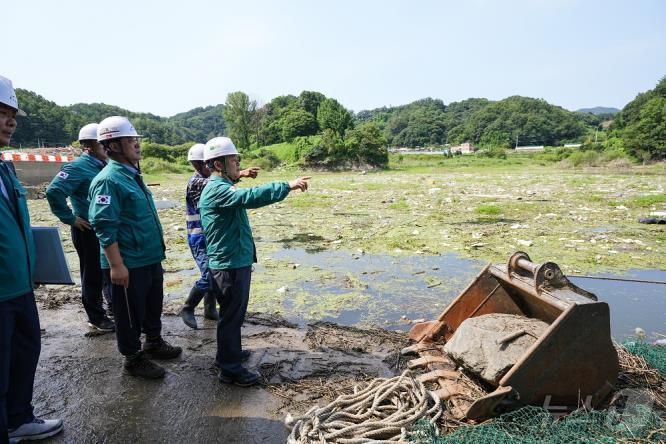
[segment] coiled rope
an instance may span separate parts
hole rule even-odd
[[[302,416],[293,417],[289,413],[285,419],[285,424],[292,430],[288,440],[288,444],[323,443],[357,444],[374,443],[407,443],[409,427],[422,417],[429,417],[431,423],[435,423],[443,413],[442,401],[432,392],[427,390],[423,384],[415,379],[413,374],[409,369],[400,375],[389,379],[379,378],[373,380],[364,388],[354,387],[354,394],[340,396],[325,407],[314,407]]]

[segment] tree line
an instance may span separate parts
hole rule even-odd
[[[560,145],[567,143],[596,141],[600,132],[602,148],[622,150],[638,158],[663,158],[666,154],[666,77],[654,89],[640,94],[617,114],[594,114],[590,112],[572,112],[541,99],[513,96],[498,101],[476,98],[445,104],[439,99],[425,98],[406,105],[380,108],[353,113],[336,100],[316,91],[304,91],[297,95],[278,96],[261,107],[245,93],[240,91],[229,93],[225,104],[198,108],[170,117],[162,117],[147,113],[136,113],[117,107],[100,103],[60,106],[30,91],[17,89],[19,101],[30,117],[22,119],[12,140],[14,146],[65,145],[75,140],[80,127],[92,121],[98,121],[110,115],[124,115],[131,119],[137,129],[149,142],[168,145],[179,145],[205,141],[214,136],[225,134],[231,137],[242,151],[256,155],[262,147],[283,143],[295,143],[299,158],[306,164],[334,165],[351,161],[381,165],[388,161],[387,146],[412,147],[443,146],[471,142],[481,147],[511,147],[516,145]]]
[[[634,157],[645,160],[652,159],[666,159],[666,75],[657,84],[654,89],[638,94],[636,98],[625,106],[622,111],[615,115],[613,121],[609,127],[609,137],[607,143],[608,148],[623,150]]]
[[[68,106],[60,106],[31,91],[17,89],[17,96],[21,107],[29,117],[19,117],[19,123],[12,139],[12,146],[20,147],[53,146],[66,146],[77,139],[79,129],[87,123],[98,122],[111,115],[127,116],[132,122],[139,133],[145,136],[150,141],[163,144],[175,145],[197,141],[204,141],[224,133],[226,129],[222,114],[224,105],[220,105],[198,108],[166,118],[147,113],[137,113],[115,106],[99,103],[85,104],[81,103]]]

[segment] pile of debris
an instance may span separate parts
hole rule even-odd
[[[480,424],[497,417],[536,408],[548,415],[561,416],[576,412],[620,406],[627,401],[627,390],[644,393],[641,402],[666,413],[666,376],[610,339],[609,305],[597,300],[596,296],[572,284],[555,263],[533,264],[526,253],[518,252],[511,256],[506,266],[488,265],[436,320],[414,325],[409,335],[416,343],[403,349],[401,353],[421,355],[408,362],[409,370],[394,378],[371,380],[368,384],[355,386],[351,394],[342,395],[327,406],[313,408],[300,417],[287,416],[286,424],[291,430],[290,442],[366,442],[380,440],[404,442],[418,419],[428,422],[437,433],[449,434],[464,425]],[[658,415],[647,407],[650,418]]]

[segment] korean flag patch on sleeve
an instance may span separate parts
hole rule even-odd
[[[99,205],[109,205],[111,200],[111,196],[107,195],[97,195],[95,199],[95,203]]]
[[[67,179],[69,175],[68,173],[64,171],[60,171],[57,175],[59,178],[63,179]]]

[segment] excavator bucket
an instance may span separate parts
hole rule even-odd
[[[452,399],[454,414],[475,421],[481,421],[525,405],[540,405],[560,413],[585,405],[588,409],[597,405],[610,393],[619,372],[618,357],[610,336],[609,306],[604,302],[598,301],[596,296],[572,284],[555,263],[534,264],[525,252],[516,252],[510,258],[507,265],[487,265],[473,281],[444,311],[436,320],[414,325],[409,337],[417,342],[402,352],[417,352],[421,357],[410,362],[410,367],[421,367],[430,371],[421,377],[425,381],[436,382],[440,388],[436,392],[444,399]],[[459,395],[462,375],[457,376],[459,365],[448,357],[442,346],[454,335],[461,323],[469,318],[497,313],[515,315],[544,321],[548,326],[501,379],[494,391],[477,399]],[[510,340],[521,331],[505,339]]]

